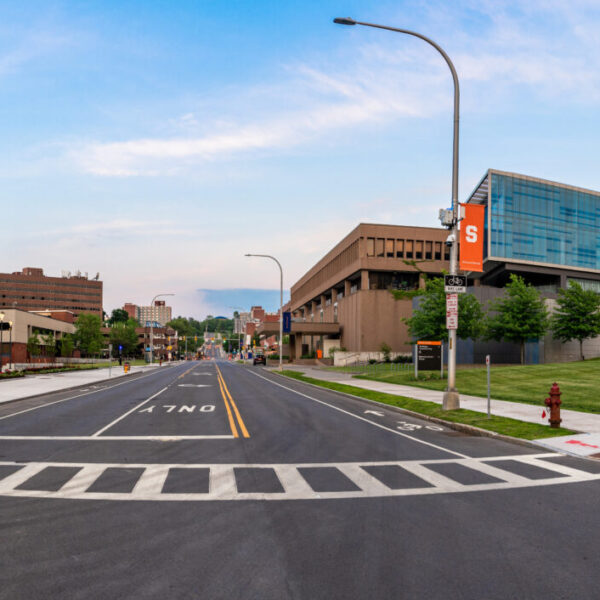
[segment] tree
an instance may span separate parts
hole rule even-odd
[[[37,333],[34,333],[28,338],[26,346],[27,352],[30,358],[39,353],[39,348],[40,342]]]
[[[74,346],[74,342],[72,334],[64,334],[60,341],[60,355],[63,357],[70,357],[72,354]]]
[[[49,331],[46,335],[42,336],[42,342],[44,345],[45,355],[54,358],[56,354],[56,341],[53,333]]]
[[[77,345],[84,354],[89,355],[95,355],[99,353],[103,345],[103,337],[101,331],[101,320],[99,316],[91,313],[81,313],[78,318],[75,326],[76,330],[74,335],[74,339]]]
[[[127,322],[116,322],[110,329],[109,339],[113,346],[113,355],[118,356],[119,354],[119,346],[122,346],[122,350],[123,354],[130,355],[134,353],[138,344],[138,337],[136,329],[139,325],[135,319],[128,319]]]
[[[115,309],[111,312],[111,316],[107,323],[111,326],[117,323],[126,323],[130,319],[128,312],[121,308],[117,308],[119,309]]]
[[[580,349],[580,358],[584,361],[583,348],[583,340],[600,335],[600,295],[591,290],[584,290],[578,282],[570,281],[568,289],[560,289],[557,301],[558,306],[550,320],[550,324],[554,339],[558,339],[564,343],[575,339],[579,341]]]
[[[522,277],[511,274],[510,281],[506,286],[504,297],[494,301],[489,305],[493,313],[488,317],[486,325],[486,338],[499,341],[504,340],[520,344],[520,354],[521,364],[524,364],[525,356],[525,342],[530,339],[538,339],[544,335],[548,326],[548,316],[544,301],[537,290],[530,284],[526,284]]]
[[[420,305],[414,312],[412,317],[405,319],[411,336],[416,339],[442,340],[447,342],[448,336],[448,331],[446,327],[446,295],[444,291],[444,281],[442,277],[426,279],[425,289],[419,294],[422,298]],[[457,336],[462,339],[478,339],[482,335],[484,328],[482,323],[484,315],[479,301],[471,294],[459,294],[459,312]]]

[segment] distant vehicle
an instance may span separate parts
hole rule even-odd
[[[254,355],[253,361],[253,365],[261,364],[266,366],[266,359],[265,355],[261,353],[258,353]]]

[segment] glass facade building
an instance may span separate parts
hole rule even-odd
[[[470,198],[469,202],[486,203],[484,259],[522,262],[587,270],[600,271],[600,193],[533,178],[490,170]]]

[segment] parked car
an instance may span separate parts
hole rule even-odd
[[[255,354],[253,358],[253,365],[261,364],[266,366],[266,357],[264,354],[260,353],[259,354]]]

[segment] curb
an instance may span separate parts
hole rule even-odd
[[[349,397],[361,401],[370,405],[383,406],[393,410],[401,414],[412,416],[419,419],[446,426],[451,429],[479,437],[488,437],[499,440],[518,444],[527,447],[539,450],[543,446],[532,441],[514,437],[479,428],[474,426],[454,422],[446,421],[437,417],[433,417],[403,408],[396,406],[387,404],[345,392],[329,389],[318,385],[282,375],[279,375],[302,384],[343,396]],[[278,375],[280,374],[276,371],[270,371]],[[561,453],[557,449],[556,453]]]
[[[0,401],[0,407],[17,402],[41,397],[53,394],[58,394],[79,389],[106,382],[111,382],[115,380],[127,377],[136,376],[146,374],[143,372],[141,373],[130,373],[118,375],[100,380],[96,382],[84,384],[79,384],[58,389],[52,391],[48,391],[17,398],[3,401]]]

